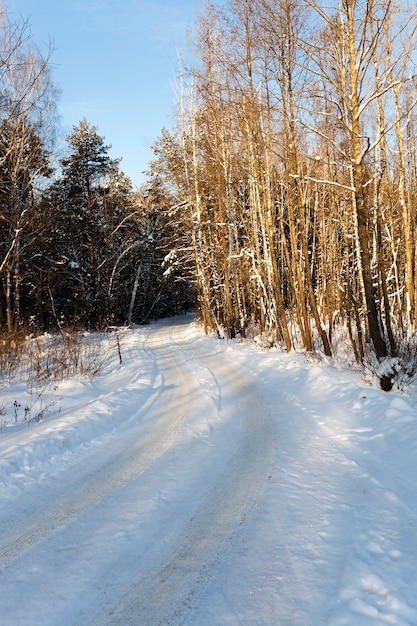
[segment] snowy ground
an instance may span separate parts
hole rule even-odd
[[[0,435],[0,626],[172,625],[224,626],[330,626],[417,625],[417,394],[386,393],[366,385],[356,371],[309,363],[302,357],[204,337],[190,317],[185,317],[126,332],[122,341],[123,365],[116,354],[103,373],[89,384],[74,380],[59,384],[38,423],[2,424]],[[0,390],[0,403],[27,405],[27,393],[19,386]]]

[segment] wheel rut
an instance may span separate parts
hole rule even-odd
[[[141,623],[151,626],[166,624],[172,626],[186,624],[189,615],[199,602],[216,571],[216,567],[225,559],[230,545],[251,512],[255,508],[270,474],[275,452],[275,440],[273,422],[268,410],[252,384],[233,367],[222,359],[187,343],[178,330],[168,333],[172,352],[172,367],[180,367],[182,363],[188,363],[188,367],[195,372],[205,370],[207,376],[212,378],[216,409],[225,412],[225,419],[240,420],[240,439],[237,449],[218,478],[214,486],[170,545],[161,550],[152,567],[136,580],[114,605],[91,622],[91,626],[101,624],[134,624]],[[232,410],[230,404],[233,398],[239,398]]]

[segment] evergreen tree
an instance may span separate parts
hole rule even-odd
[[[67,138],[70,153],[61,160],[62,174],[55,186],[56,195],[62,217],[63,233],[63,243],[66,249],[64,254],[73,277],[71,289],[75,305],[74,314],[83,324],[90,325],[103,318],[103,301],[100,295],[102,284],[100,273],[103,251],[103,205],[107,190],[104,182],[117,170],[120,159],[111,159],[107,153],[111,146],[105,145],[104,138],[99,135],[95,126],[91,126],[84,117],[77,126],[73,126],[73,131]]]

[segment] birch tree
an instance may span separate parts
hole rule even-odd
[[[415,123],[416,85],[413,55],[417,23],[415,7],[388,0],[344,0],[327,3],[318,0],[231,0],[220,7],[210,4],[199,19],[194,41],[198,62],[190,73],[191,96],[186,107],[181,99],[178,133],[171,143],[178,157],[171,161],[171,180],[191,214],[190,235],[195,252],[200,303],[206,329],[224,327],[230,335],[254,325],[290,350],[296,344],[310,351],[319,348],[329,357],[332,353],[332,336],[338,325],[346,328],[357,361],[375,358],[383,387],[391,387],[390,357],[399,358],[399,337],[413,330],[416,321],[416,252],[415,236],[416,166]]]
[[[4,9],[0,7],[0,212],[2,238],[0,255],[0,274],[2,278],[5,297],[5,316],[9,332],[20,319],[21,256],[24,245],[24,238],[28,231],[33,211],[35,193],[41,181],[51,173],[49,161],[51,141],[53,134],[54,113],[56,101],[56,94],[50,79],[49,67],[52,50],[50,45],[44,55],[30,40],[29,26],[27,22],[12,23]]]
[[[390,311],[385,297],[385,310],[375,280],[383,275],[383,268],[378,266],[378,255],[381,242],[376,235],[381,213],[381,206],[377,195],[372,195],[372,188],[380,182],[382,172],[376,164],[375,153],[383,148],[393,126],[383,114],[383,110],[391,113],[392,96],[397,97],[397,90],[403,88],[408,79],[405,69],[410,62],[409,49],[399,49],[399,23],[392,17],[396,6],[389,0],[369,0],[362,2],[355,0],[346,0],[331,6],[308,0],[323,27],[323,42],[327,44],[320,49],[318,43],[306,46],[315,62],[315,72],[330,88],[332,95],[332,110],[330,114],[340,124],[346,140],[340,147],[350,173],[352,219],[355,226],[356,252],[356,263],[359,275],[364,308],[366,312],[366,330],[372,343],[377,359],[381,361],[390,354],[395,356],[395,343],[390,332]],[[396,58],[387,55],[386,36],[389,27],[391,42],[396,44]],[[381,380],[381,384],[390,386],[390,382]],[[374,114],[379,104],[379,114]]]

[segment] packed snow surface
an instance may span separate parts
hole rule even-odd
[[[415,391],[385,393],[365,382],[358,371],[281,352],[205,336],[190,316],[123,332],[121,365],[116,351],[101,374],[92,381],[71,380],[59,383],[44,402],[40,422],[8,419],[4,410],[0,436],[0,626],[172,625],[221,626],[330,626],[417,625],[417,423]],[[2,388],[0,397],[3,407],[26,406],[29,392],[19,385]]]

